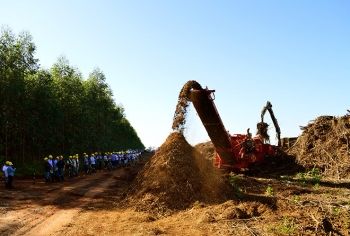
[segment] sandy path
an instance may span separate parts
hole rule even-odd
[[[109,186],[115,182],[115,177],[119,176],[123,173],[124,169],[119,169],[112,172],[105,172],[97,173],[91,176],[84,177],[76,182],[71,183],[67,182],[63,184],[56,184],[59,186],[53,186],[46,187],[45,191],[41,190],[40,194],[44,196],[43,198],[38,201],[34,199],[28,200],[28,203],[24,202],[20,199],[15,200],[22,203],[22,205],[6,212],[0,216],[0,231],[2,235],[57,235],[63,228],[71,223],[85,205],[89,203],[91,199],[107,190]]]
[[[92,198],[107,189],[114,181],[113,177],[120,173],[120,170],[114,172],[106,178],[103,182],[99,182],[95,185],[89,188],[79,199],[75,201],[75,208],[71,209],[63,209],[55,211],[50,217],[44,220],[38,224],[29,231],[23,235],[31,236],[50,235],[55,235],[61,231],[63,227],[67,225],[72,222],[74,217],[79,213],[81,208],[88,203],[88,198]]]

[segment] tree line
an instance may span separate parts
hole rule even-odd
[[[102,151],[116,151],[128,149],[144,149],[143,145],[137,134],[125,116],[123,107],[114,103],[112,91],[107,83],[104,73],[96,68],[85,80],[79,70],[71,66],[65,58],[61,58],[49,69],[40,68],[39,61],[35,56],[36,47],[30,34],[26,32],[17,35],[7,28],[2,28],[0,36],[0,159],[10,159],[22,163],[37,160],[48,154],[62,154],[67,155],[75,153]]]

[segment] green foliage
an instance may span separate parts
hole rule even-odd
[[[320,186],[319,182],[318,184],[317,182],[315,185],[314,183],[313,189],[315,190],[319,190]]]
[[[292,201],[295,203],[300,203],[301,199],[302,198],[298,195],[294,195],[296,196],[293,196]]]
[[[296,231],[296,226],[293,218],[285,217],[283,217],[283,218],[279,224],[275,227],[273,231],[278,234],[285,235],[294,235],[294,234]]]
[[[321,172],[319,169],[314,167],[311,171],[308,172],[308,174],[311,178],[312,182],[315,184],[319,184],[321,179],[322,179]]]
[[[232,187],[233,187],[233,190],[235,194],[238,198],[242,198],[243,196],[242,190],[239,185],[239,176],[238,176],[235,174],[231,172],[229,176],[229,182]]]
[[[306,178],[306,174],[304,173],[297,173],[296,177],[299,181],[300,182],[304,185],[306,184],[307,179]]]
[[[322,176],[321,171],[317,168],[313,167],[311,170],[304,173],[298,173],[296,177],[302,184],[310,183],[314,184],[316,188],[319,187],[320,182],[322,178]]]
[[[337,207],[333,207],[332,210],[332,214],[335,216],[339,216],[341,212],[341,208]]]
[[[265,194],[265,195],[270,196],[274,196],[275,194],[273,187],[269,185],[266,189]]]
[[[50,70],[39,69],[38,59],[35,58],[35,46],[29,33],[23,33],[17,36],[8,29],[2,29],[0,37],[0,156],[5,159],[11,159],[15,164],[26,163],[41,159],[45,155],[68,154],[97,151],[114,151],[130,149],[143,149],[144,147],[136,132],[126,118],[122,107],[115,104],[112,91],[106,82],[106,78],[101,70],[96,69],[89,75],[88,79],[84,80],[79,70],[71,66],[66,58],[60,57]],[[22,170],[27,173],[31,170]]]

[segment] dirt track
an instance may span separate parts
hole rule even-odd
[[[0,194],[0,208],[1,212],[0,221],[0,235],[56,235],[65,227],[71,223],[80,213],[89,202],[99,199],[108,190],[110,186],[118,184],[119,178],[123,178],[127,173],[125,169],[119,169],[112,172],[102,172],[94,175],[77,178],[61,183],[46,184],[41,181],[34,182],[29,180],[15,181],[16,188],[10,191],[1,189]]]

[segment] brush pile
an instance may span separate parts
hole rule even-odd
[[[326,177],[337,178],[350,178],[350,115],[340,117],[328,116],[322,116],[309,123],[307,126],[301,128],[303,132],[296,142],[294,146],[289,150],[289,154],[295,155],[299,163],[300,164],[307,168],[311,168],[315,167],[321,169]]]

